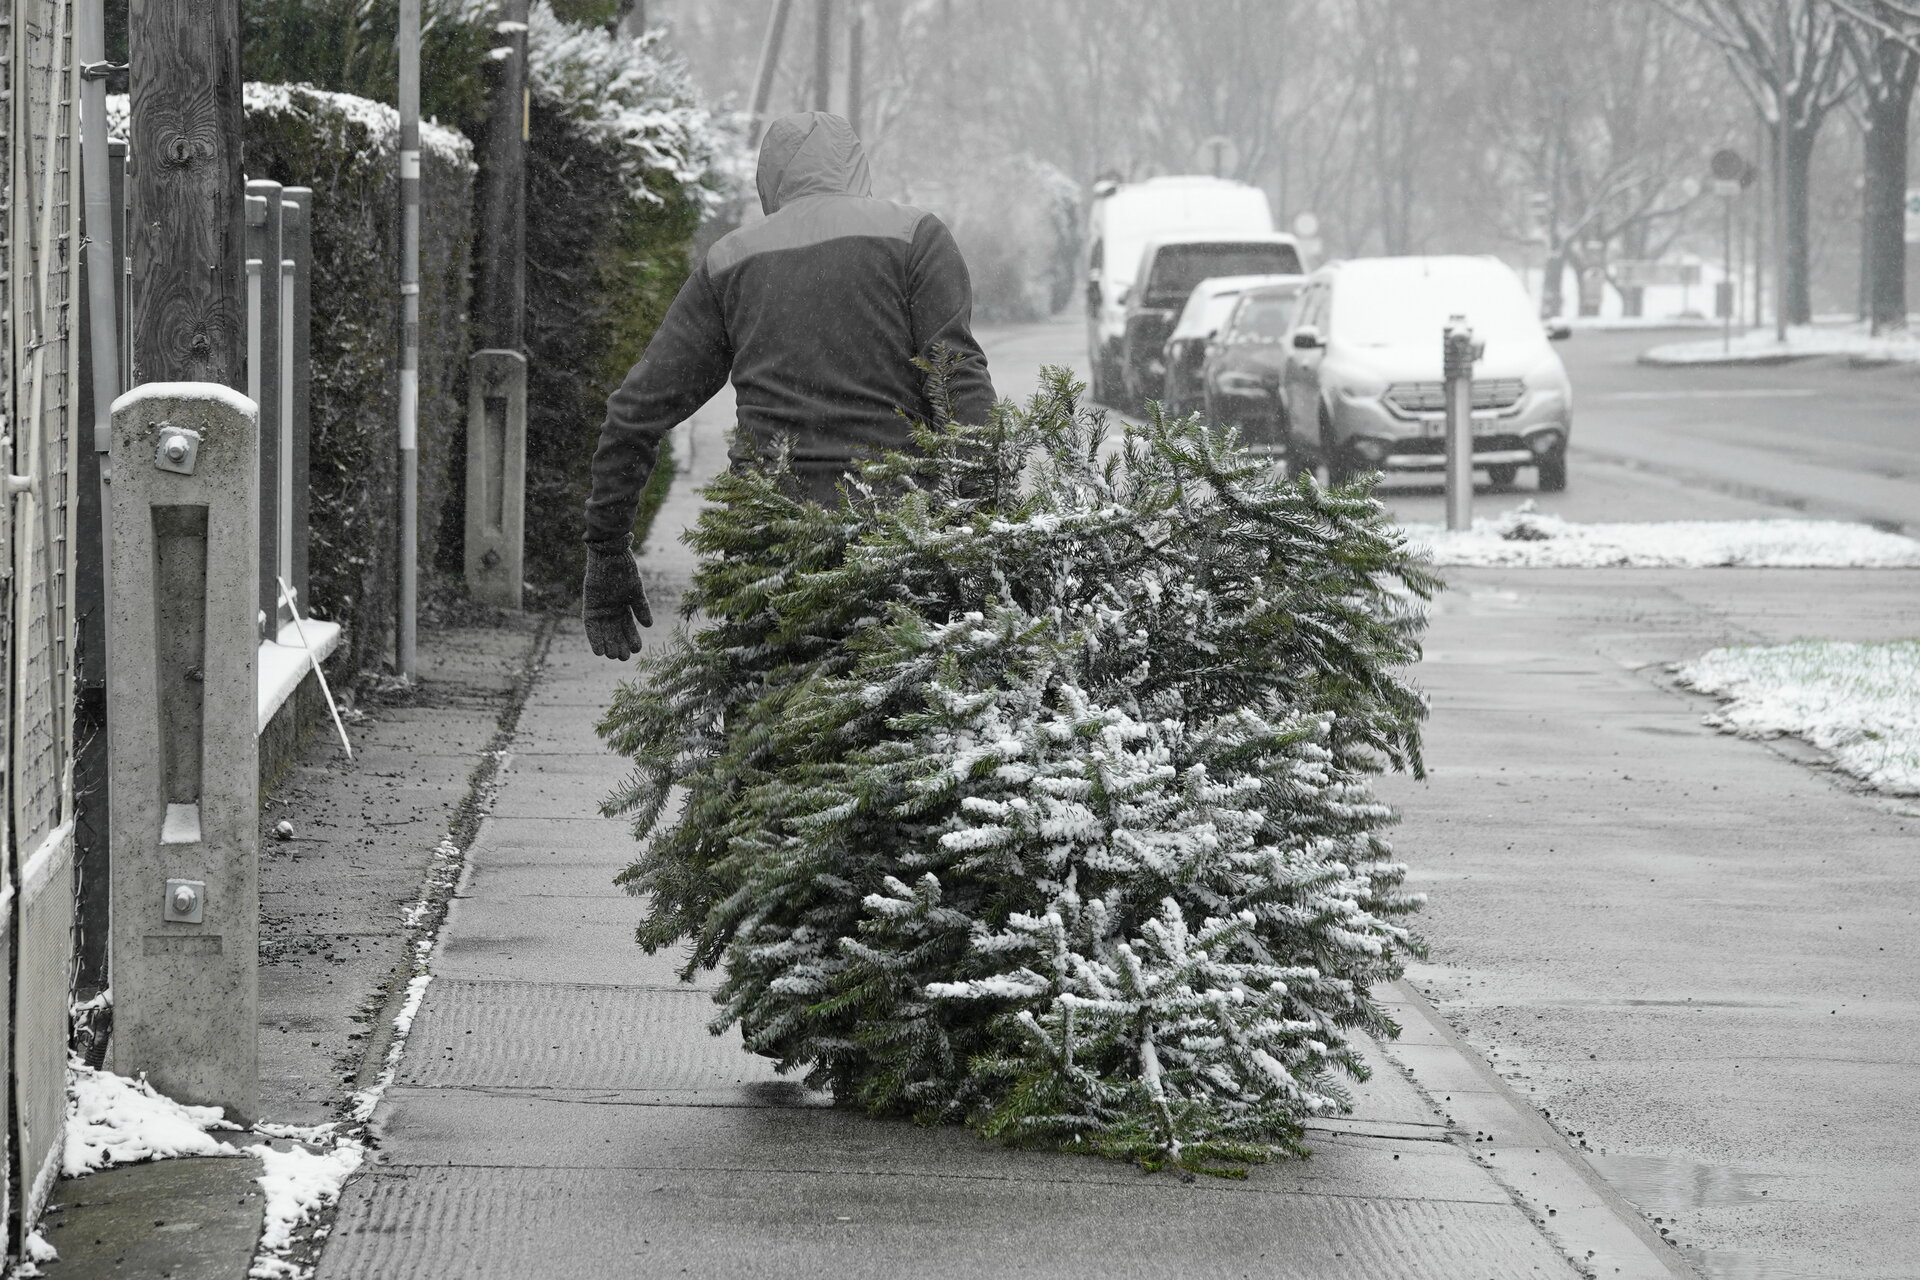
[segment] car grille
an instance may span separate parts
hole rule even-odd
[[[1391,408],[1403,415],[1442,413],[1445,409],[1445,384],[1441,382],[1394,383],[1388,387],[1384,399]],[[1476,411],[1506,411],[1516,406],[1526,390],[1522,379],[1492,379],[1472,382],[1472,408]]]

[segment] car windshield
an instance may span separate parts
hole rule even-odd
[[[1436,350],[1450,317],[1463,315],[1478,339],[1499,344],[1545,343],[1544,330],[1522,285],[1510,269],[1496,262],[1407,260],[1350,266],[1336,279],[1329,336],[1342,342],[1370,348],[1433,344]]]
[[[1234,319],[1234,334],[1268,340],[1278,340],[1284,336],[1291,322],[1297,299],[1295,294],[1249,294]]]
[[[1200,282],[1210,277],[1264,274],[1298,274],[1301,268],[1296,248],[1286,243],[1223,242],[1170,245],[1156,253],[1143,300],[1149,306],[1179,306]]]
[[[1194,290],[1182,310],[1175,326],[1174,336],[1179,337],[1203,334],[1217,328],[1222,322],[1241,292],[1240,288],[1230,287],[1220,289],[1201,287]]]

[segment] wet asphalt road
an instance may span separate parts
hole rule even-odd
[[[1659,343],[1711,339],[1708,331],[1684,330],[1581,332],[1558,346],[1573,381],[1576,407],[1569,489],[1562,495],[1538,495],[1530,468],[1510,488],[1496,489],[1482,481],[1476,500],[1488,515],[1533,498],[1542,509],[1576,520],[1726,519],[1805,514],[1920,528],[1920,369],[1904,366],[1859,370],[1833,358],[1767,366],[1659,368],[1638,363],[1639,353]],[[1037,386],[1041,366],[1064,363],[1086,378],[1084,329],[1076,315],[1037,324],[979,328],[999,393],[1023,400]],[[1381,491],[1403,520],[1443,519],[1443,494],[1431,483],[1393,477]]]

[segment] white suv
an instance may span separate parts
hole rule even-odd
[[[1511,484],[1521,466],[1535,467],[1542,491],[1564,490],[1573,398],[1566,370],[1548,339],[1567,336],[1565,326],[1544,326],[1512,268],[1492,257],[1406,257],[1351,260],[1330,265],[1310,275],[1295,313],[1281,378],[1282,412],[1294,458],[1318,460],[1336,482],[1368,469],[1441,472],[1444,468],[1443,332],[1451,316],[1463,316],[1486,348],[1472,375],[1474,461],[1497,486]]]

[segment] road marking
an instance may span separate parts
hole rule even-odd
[[[1695,388],[1660,391],[1633,391],[1606,393],[1601,399],[1619,401],[1625,400],[1718,399],[1808,398],[1822,394],[1817,388],[1741,388],[1717,390]]]

